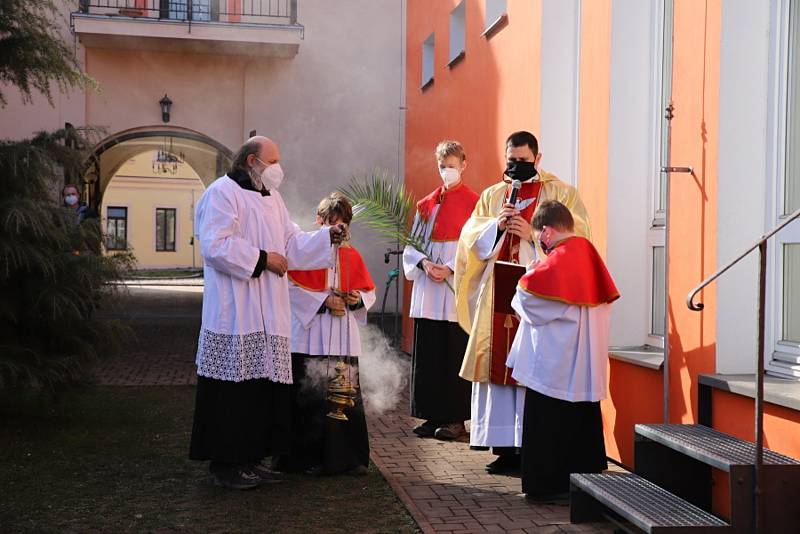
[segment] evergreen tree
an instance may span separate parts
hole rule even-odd
[[[1,0],[0,5],[0,82],[18,88],[24,101],[30,104],[32,92],[36,91],[46,96],[52,105],[51,85],[53,81],[62,93],[71,88],[88,84],[93,85],[94,81],[82,72],[72,47],[63,41],[61,37],[62,28],[66,26],[54,0]],[[5,106],[7,102],[3,90],[3,85],[0,84],[0,106]]]
[[[125,254],[107,258],[101,254],[102,236],[98,221],[92,218],[79,223],[73,213],[54,201],[51,192],[64,183],[64,176],[81,176],[87,156],[88,139],[76,130],[72,128],[51,133],[41,133],[28,140],[0,140],[0,296],[0,389],[33,385],[52,391],[84,378],[93,361],[107,353],[123,329],[117,323],[99,319],[92,312],[115,289],[109,282],[120,279],[133,265],[132,256]],[[85,82],[89,79],[80,70],[72,49],[60,40],[60,27],[54,22],[59,14],[52,0],[1,0],[0,5],[0,81],[18,88],[26,102],[31,102],[31,92],[38,91],[50,98],[51,81],[62,91]],[[0,107],[4,107],[5,99],[0,91]]]

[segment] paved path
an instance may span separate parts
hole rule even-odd
[[[528,504],[520,493],[519,478],[487,475],[483,466],[494,458],[490,453],[470,450],[465,442],[444,442],[433,439],[419,439],[410,430],[418,421],[408,416],[408,398],[405,394],[395,409],[383,414],[368,414],[372,458],[424,532],[497,532],[520,533],[581,532],[614,532],[610,525],[570,525],[568,506]],[[124,356],[108,359],[98,367],[98,383],[106,385],[159,385],[194,384],[196,380],[194,361],[202,298],[202,287],[129,287],[127,294],[117,306],[102,311],[129,324],[136,335],[130,342]]]

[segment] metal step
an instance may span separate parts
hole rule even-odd
[[[613,514],[609,515],[603,511],[599,513],[624,527],[620,520],[626,521],[643,532],[655,534],[661,532],[719,532],[731,527],[724,521],[633,473],[603,473],[601,474],[574,474],[570,476],[571,485],[570,506],[571,519],[574,523],[597,520],[597,502]],[[590,496],[595,502],[586,501],[584,494]]]
[[[689,425],[677,424],[635,424],[635,434],[670,448],[706,464],[728,472],[732,466],[753,465],[755,461],[755,444],[702,425],[693,424]],[[764,465],[800,465],[800,461],[765,448],[763,452]]]

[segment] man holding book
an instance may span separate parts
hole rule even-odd
[[[543,252],[534,239],[531,222],[538,204],[548,200],[558,200],[570,210],[574,219],[574,232],[589,239],[590,233],[586,210],[575,188],[563,182],[553,175],[537,169],[541,158],[536,137],[526,130],[510,134],[506,143],[507,167],[502,181],[485,189],[461,233],[456,254],[455,279],[456,304],[459,324],[470,335],[459,375],[472,383],[471,422],[470,445],[477,448],[491,447],[498,458],[486,467],[490,473],[519,472],[525,392],[512,377],[506,362],[519,322],[510,308],[510,299],[525,267],[508,267],[508,263],[524,266]],[[509,203],[512,193],[512,181],[519,181],[513,203]],[[497,276],[496,268],[508,270],[508,275]]]

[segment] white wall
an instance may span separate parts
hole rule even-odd
[[[281,191],[295,220],[304,227],[311,225],[317,204],[322,197],[348,182],[352,175],[363,175],[378,166],[402,176],[399,158],[401,89],[405,77],[401,51],[403,4],[401,0],[303,0],[298,3],[298,21],[305,26],[305,38],[296,57],[290,60],[265,60],[248,65],[245,89],[245,128],[273,138],[280,144],[286,179]],[[353,231],[354,243],[361,251],[382,296],[386,274],[395,264],[383,264],[383,251],[387,247],[356,226]],[[393,296],[386,307],[393,307]]]
[[[722,5],[722,22],[719,115],[719,169],[717,221],[717,262],[720,267],[734,258],[761,235],[765,227],[767,194],[775,171],[768,155],[775,141],[770,141],[769,104],[775,104],[770,88],[770,16],[776,12],[776,1],[754,2],[747,0],[726,0]],[[716,349],[717,373],[754,373],[757,333],[758,253],[754,254],[718,279],[717,285],[717,345]]]
[[[537,134],[542,154],[542,167],[570,184],[576,185],[577,169],[577,144],[578,82],[580,59],[580,0],[542,0],[541,67],[541,131]]]
[[[622,296],[612,308],[612,323],[610,345],[640,345],[646,341],[650,315],[649,301],[647,232],[650,225],[651,184],[657,172],[658,165],[655,141],[659,135],[660,83],[656,73],[658,69],[657,26],[656,6],[651,2],[636,0],[615,0],[612,5],[612,13],[608,185],[608,234],[607,263]]]

